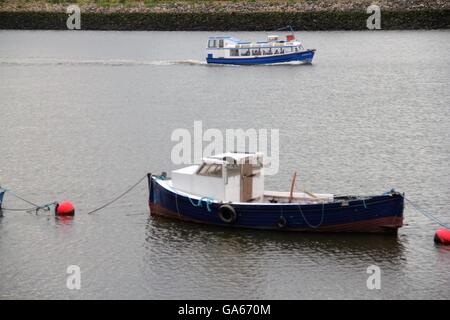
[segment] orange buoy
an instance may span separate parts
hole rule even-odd
[[[75,209],[72,203],[67,201],[65,201],[61,203],[56,205],[55,212],[56,215],[59,216],[74,216],[75,212]]]
[[[434,242],[438,244],[449,245],[450,245],[450,230],[446,229],[439,229],[435,234],[434,238]]]

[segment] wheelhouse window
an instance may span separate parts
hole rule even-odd
[[[208,47],[211,48],[215,48],[217,44],[217,41],[212,39],[211,38],[208,42]]]
[[[209,176],[218,177],[222,177],[222,165],[218,164],[202,164],[202,165],[197,172],[198,175]]]
[[[219,41],[219,47],[222,48],[224,47],[224,41],[225,40],[221,39]]]

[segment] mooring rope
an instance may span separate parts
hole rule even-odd
[[[415,210],[423,215],[429,219],[433,221],[439,225],[449,230],[450,230],[450,226],[442,222],[438,219],[428,212],[427,212],[421,208],[412,201],[408,199],[405,197],[403,197]]]
[[[28,212],[34,210],[34,208],[7,208],[1,207],[0,210],[4,211],[19,212]]]
[[[196,207],[202,207],[202,201],[205,200],[206,206],[208,212],[211,212],[210,204],[214,201],[212,199],[207,197],[203,197],[198,200],[197,204],[195,204],[193,200],[189,197],[188,198],[189,200],[192,205]]]
[[[180,219],[181,217],[181,215],[179,210],[178,201],[178,194],[179,193],[175,192],[175,201],[177,213],[179,217]]]
[[[101,210],[105,208],[123,197],[133,190],[136,187],[145,179],[147,178],[147,174],[141,178],[134,184],[125,191],[116,197],[112,200],[97,208],[88,212],[87,214],[92,214]]]
[[[27,203],[35,207],[36,209],[36,207],[40,207],[39,205],[32,202],[20,196],[12,191],[8,189],[3,188],[1,189],[5,191],[6,192],[7,192],[14,197]]]
[[[56,205],[56,202],[52,202],[52,203],[42,205],[30,208],[7,208],[1,207],[0,210],[4,211],[15,212],[25,212],[30,213],[35,212],[36,214],[41,210],[50,211],[52,206]]]
[[[314,226],[315,225],[310,224],[303,213],[301,207],[301,205],[297,204],[297,205],[305,223],[311,228],[315,228],[313,229],[320,227],[322,225],[324,218],[324,211],[325,203],[322,203],[321,219],[318,224]]]
[[[53,202],[42,205],[35,204],[34,202],[30,201],[10,190],[2,187],[0,187],[0,191],[6,193],[6,192],[16,198],[24,202],[33,206],[34,207],[28,208],[7,208],[1,207],[2,212],[3,211],[18,212],[26,212],[30,213],[34,211],[36,214],[41,210],[50,211],[51,207],[57,204],[55,203],[57,202]]]

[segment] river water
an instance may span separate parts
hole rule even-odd
[[[292,173],[297,170],[299,189],[340,194],[375,194],[395,188],[442,221],[450,223],[450,31],[299,32],[304,45],[318,50],[313,64],[245,67],[208,66],[203,63],[207,32],[81,32],[59,31],[0,31],[0,184],[37,203],[71,200],[78,209],[73,221],[61,221],[42,211],[39,215],[7,211],[0,220],[0,299],[27,298],[73,299],[110,298],[141,299],[210,298],[333,299],[450,298],[450,250],[433,244],[433,236],[438,227],[408,206],[405,210],[405,225],[396,236],[327,234],[323,235],[231,230],[151,218],[148,212],[146,183],[142,184],[120,201],[94,215],[85,214],[122,192],[147,172],[169,171],[178,167],[171,162],[172,132],[179,127],[193,131],[194,121],[201,121],[204,128],[280,129],[280,165],[278,174],[266,178],[267,189],[288,190]],[[81,270],[81,290],[69,290],[66,286],[68,265],[78,265]],[[369,290],[366,284],[370,264],[381,269],[381,289]],[[7,194],[3,207],[20,208],[28,206]],[[233,36],[254,41],[266,34],[237,32]]]

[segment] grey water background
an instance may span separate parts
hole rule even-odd
[[[57,220],[49,213],[32,214],[7,211],[0,220],[0,299],[91,299],[95,298],[154,299],[166,298],[285,299],[331,299],[450,298],[450,250],[433,244],[433,236],[438,227],[409,207],[405,209],[405,225],[396,236],[327,234],[319,235],[222,229],[151,218],[148,213],[146,183],[142,184],[120,201],[95,215],[85,213],[113,198],[149,171],[157,173],[178,168],[170,160],[172,146],[171,134],[177,127],[193,131],[194,120],[202,120],[204,128],[280,129],[280,173],[266,178],[267,189],[288,190],[293,172],[298,171],[298,187],[313,191],[341,194],[375,194],[395,188],[446,223],[450,222],[450,31],[298,32],[304,46],[318,49],[313,65],[295,65],[240,67],[210,66],[203,64],[206,32],[126,32],[0,31],[0,183],[35,202],[72,200],[78,212],[72,221]],[[66,285],[66,267],[79,264],[81,271],[81,290],[67,290]],[[381,267],[381,290],[368,290],[366,270],[371,264]],[[255,41],[266,34],[237,32],[232,36]],[[22,208],[28,206],[7,195],[3,207]]]

